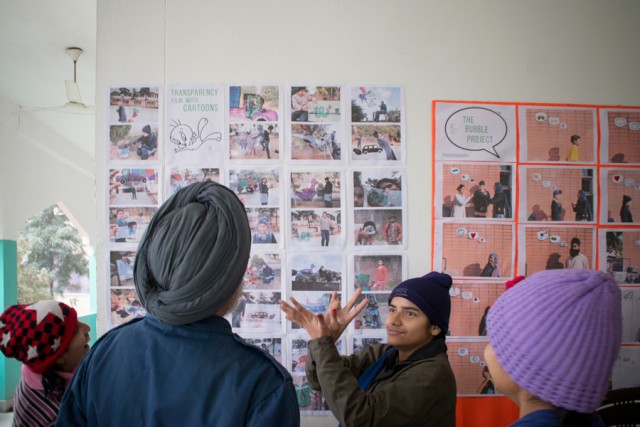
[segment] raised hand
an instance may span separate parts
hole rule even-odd
[[[286,315],[287,319],[306,330],[312,339],[316,339],[325,336],[331,336],[330,332],[325,322],[324,316],[320,312],[316,316],[303,306],[294,298],[290,297],[293,306],[289,305],[286,301],[282,300],[280,302],[280,308]]]
[[[363,290],[359,288],[347,302],[344,307],[340,307],[340,302],[337,297],[337,291],[333,292],[329,308],[324,319],[326,326],[329,331],[332,338],[336,342],[349,324],[364,308],[367,304],[367,299],[365,298],[354,308],[358,297],[359,297]]]

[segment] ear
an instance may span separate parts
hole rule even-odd
[[[431,327],[430,331],[433,336],[439,336],[442,331],[442,330],[439,326],[433,325],[431,325]]]

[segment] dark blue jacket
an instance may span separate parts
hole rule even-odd
[[[199,322],[180,326],[163,323],[148,314],[146,318],[136,319],[105,334],[84,358],[63,398],[57,422],[57,426],[154,426],[218,426],[222,427],[243,426],[300,426],[300,415],[291,375],[269,355],[261,349],[246,343],[232,332],[228,321],[221,317],[211,317]]]

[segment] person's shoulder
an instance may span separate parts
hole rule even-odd
[[[291,376],[287,370],[270,354],[266,351],[252,344],[248,343],[238,335],[234,334],[234,338],[239,347],[246,357],[253,359],[255,363],[254,367],[264,371],[265,373],[269,372],[285,380],[291,380]]]

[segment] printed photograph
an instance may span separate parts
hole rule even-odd
[[[266,292],[258,291],[254,292],[242,292],[234,308],[231,313],[231,321],[232,327],[242,331],[276,332],[280,332],[282,328],[279,302],[281,298],[281,292],[265,291]]]
[[[279,253],[256,253],[252,252],[250,259],[249,258],[247,269],[243,278],[243,289],[248,291],[251,290],[277,290],[281,289],[282,281],[282,261]]]
[[[403,244],[403,212],[399,209],[359,209],[354,212],[354,227],[355,231],[354,242],[354,246],[380,246],[382,245],[395,246]]]
[[[482,222],[466,223],[436,222],[436,230],[434,260],[434,270],[444,272],[454,277],[483,277],[490,278],[501,277],[508,278],[513,276],[514,232],[514,224],[503,224]]]
[[[357,170],[353,172],[353,206],[357,208],[368,207],[403,207],[402,179],[403,171],[395,169],[388,169],[374,168],[372,169]]]
[[[640,163],[640,109],[600,109],[600,118],[602,137],[602,163],[629,164],[636,164]]]
[[[457,342],[448,339],[447,344],[450,363],[456,379],[457,389],[457,395],[492,395],[497,394],[494,381],[488,369],[484,360],[484,350],[488,341],[473,341]]]
[[[291,296],[297,300],[301,305],[314,314],[322,313],[324,315],[326,314],[331,301],[332,293],[330,292],[304,291],[293,291]],[[300,330],[301,328],[296,324],[289,322],[292,330]],[[337,296],[338,300],[341,301],[341,293],[338,291]]]
[[[110,285],[113,287],[134,287],[133,274],[133,268],[135,260],[136,252],[135,250],[130,250],[128,251],[110,251]]]
[[[124,208],[109,208],[109,241],[120,243],[138,243],[144,234],[151,219],[157,210],[157,208],[143,207],[134,208],[130,207]]]
[[[591,108],[564,108],[537,106],[523,106],[518,109],[521,140],[521,159],[525,161],[557,162],[566,163],[594,163],[597,137],[596,110]]]
[[[291,184],[290,190],[291,206],[292,209],[301,208],[341,208],[341,190],[342,186],[341,173],[334,171],[313,171],[311,172],[291,172],[290,178]]]
[[[490,307],[499,296],[503,293],[505,288],[504,281],[500,280],[492,283],[458,283],[454,284],[450,291],[451,301],[451,315],[449,323],[449,330],[447,335],[454,336],[487,336],[486,320]]]
[[[113,124],[118,123],[122,124],[129,123],[159,123],[159,102],[160,96],[158,87],[112,87],[110,90],[110,100],[109,123]]]
[[[343,138],[342,127],[336,124],[292,124],[291,129],[291,140],[290,151],[292,160],[341,160],[341,150]]]
[[[401,122],[403,106],[402,91],[401,87],[369,86],[353,86],[351,89],[351,122],[397,123]]]
[[[290,254],[289,261],[289,267],[291,271],[291,289],[294,291],[340,291],[342,284],[344,261],[342,253],[310,253],[296,253]]]
[[[385,323],[389,313],[389,293],[362,293],[356,301],[356,305],[360,303],[363,299],[367,299],[367,304],[363,310],[353,319],[353,326],[355,331],[360,331],[370,329],[376,330],[381,329],[381,330],[385,329]]]
[[[211,181],[221,183],[220,169],[218,168],[181,167],[172,167],[170,170],[170,179],[169,186],[171,189],[171,195],[190,184],[198,182]]]
[[[443,178],[437,180],[436,191],[436,200],[442,200],[442,208],[440,212],[436,209],[436,216],[441,218],[508,219],[513,218],[514,194],[515,194],[513,170],[513,165],[454,163],[436,164],[436,176]]]
[[[596,190],[595,170],[591,168],[553,167],[521,167],[520,172],[520,181],[521,221],[550,221],[591,222],[595,221],[594,211]]]
[[[341,121],[342,114],[341,95],[341,88],[338,86],[291,86],[290,93],[291,122],[337,122]]]
[[[271,355],[278,363],[283,364],[282,355],[282,338],[251,338],[245,337],[244,340],[248,343],[260,348]]]
[[[376,161],[374,162],[398,161],[402,160],[402,142],[401,129],[400,125],[352,125],[351,132],[351,159],[354,161]]]
[[[618,284],[632,286],[640,285],[640,231],[636,230],[617,230],[613,229],[609,230],[599,229],[599,240],[601,261],[600,262],[601,270],[608,272]]]
[[[389,292],[399,284],[403,279],[403,274],[404,268],[402,255],[354,255],[354,290],[359,288],[366,292]]]
[[[274,245],[282,241],[280,234],[281,229],[280,224],[281,219],[280,214],[280,210],[277,208],[271,208],[262,207],[258,208],[246,208],[248,218],[252,234],[252,245]]]
[[[229,171],[229,176],[228,187],[234,191],[244,199],[244,206],[280,206],[281,200],[280,169],[275,168],[271,169],[261,169],[233,169]]]
[[[137,161],[158,160],[158,127],[157,123],[136,123],[132,124],[110,125],[110,132],[109,160],[133,160]]]
[[[280,108],[279,93],[279,86],[229,86],[229,119],[231,123],[242,122],[278,122]]]
[[[372,345],[384,344],[386,343],[386,339],[382,337],[366,337],[360,336],[358,337],[352,337],[352,343],[353,349],[352,354],[358,354],[362,349]]]
[[[640,170],[627,168],[625,169],[612,169],[602,168],[601,171],[602,198],[600,219],[602,223],[636,223],[640,222]]]
[[[138,206],[157,206],[159,190],[158,174],[156,169],[111,169],[109,172],[109,206],[125,206],[129,205]]]
[[[318,249],[343,247],[342,222],[342,215],[339,209],[315,209],[311,210],[292,210],[290,221],[290,245],[301,248]]]
[[[280,128],[278,123],[272,123],[260,121],[256,123],[236,123],[229,125],[229,159],[234,160],[276,160],[280,159]]]
[[[146,311],[137,297],[135,289],[110,289],[111,299],[111,324],[116,325],[126,323],[132,319],[144,317],[146,315]]]
[[[293,375],[293,382],[297,397],[300,411],[303,412],[329,411],[321,391],[313,390],[309,385],[305,375]],[[307,356],[300,356],[303,357]]]

